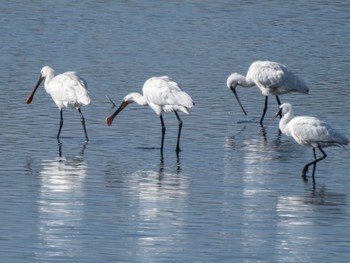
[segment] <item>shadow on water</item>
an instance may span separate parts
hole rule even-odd
[[[84,198],[85,194],[83,186],[85,180],[87,176],[87,166],[84,160],[84,153],[86,146],[85,142],[78,153],[73,156],[69,156],[65,155],[63,150],[64,146],[61,144],[58,145],[58,156],[52,159],[43,159],[41,163],[41,168],[38,175],[39,181],[39,193],[37,202],[38,222],[37,224],[39,244],[39,249],[36,254],[36,258],[43,258],[68,257],[73,256],[81,250],[81,240],[75,236],[79,235],[79,227],[81,227],[84,211]]]

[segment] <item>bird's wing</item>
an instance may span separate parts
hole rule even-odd
[[[309,89],[303,80],[301,79],[292,72],[284,65],[279,63],[269,61],[261,62],[255,63],[251,66],[246,76],[251,78],[265,95],[279,95],[291,92],[295,92],[308,93]]]
[[[273,62],[262,62],[258,64],[253,64],[250,68],[247,74],[247,77],[251,78],[261,90],[268,88],[272,89],[280,87],[284,85],[286,78],[287,67],[281,64]]]
[[[147,93],[148,100],[158,105],[164,106],[165,105],[172,105],[183,106],[189,108],[193,106],[193,102],[191,97],[185,92],[181,90],[179,86],[176,82],[165,76],[158,78],[152,90],[150,89]]]
[[[329,124],[314,117],[304,116],[299,116],[292,119],[288,125],[292,125],[293,127],[292,131],[292,135],[296,141],[304,145],[315,147],[319,146],[324,147],[328,146],[333,145],[347,144],[348,142],[347,138],[336,130],[332,128]]]
[[[66,73],[58,75],[50,81],[50,86],[55,88],[51,88],[51,95],[53,99],[58,101],[65,102],[70,106],[77,107],[82,104],[82,105],[86,105],[90,104],[90,99],[87,88],[87,83],[73,72],[66,72]]]

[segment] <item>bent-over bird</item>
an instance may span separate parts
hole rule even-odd
[[[279,129],[285,135],[293,137],[296,142],[301,145],[312,147],[314,156],[314,160],[311,162],[305,165],[302,171],[302,178],[307,181],[306,174],[310,165],[313,165],[313,171],[312,175],[314,184],[315,182],[315,172],[316,164],[328,156],[322,148],[333,146],[340,146],[347,145],[349,142],[346,136],[334,129],[328,124],[314,117],[306,116],[294,116],[292,105],[288,103],[283,103],[275,116],[282,115],[279,124]],[[322,154],[323,157],[317,158],[316,153],[316,148],[318,148]]]
[[[43,80],[45,79],[44,86],[47,93],[50,94],[53,100],[59,109],[60,111],[60,123],[58,132],[57,137],[57,141],[60,142],[59,138],[60,134],[63,124],[63,109],[69,106],[77,109],[80,114],[81,120],[83,127],[86,141],[88,141],[88,137],[86,129],[84,117],[81,111],[80,107],[82,106],[89,105],[91,101],[87,88],[87,83],[74,72],[66,72],[55,76],[52,68],[48,66],[44,66],[41,70],[40,76],[38,81],[32,93],[27,97],[26,102],[29,105],[32,101],[35,93]]]
[[[246,76],[244,76],[238,73],[232,73],[227,80],[227,87],[232,90],[237,100],[245,115],[247,114],[241,103],[236,91],[236,86],[249,87],[257,86],[265,97],[265,103],[262,116],[260,120],[260,125],[263,126],[263,121],[268,105],[268,96],[272,95],[276,97],[278,105],[282,105],[278,96],[281,95],[292,92],[308,93],[309,89],[303,80],[302,80],[293,73],[284,65],[270,61],[255,61],[250,66]]]
[[[119,108],[112,114],[106,118],[106,123],[110,126],[117,115],[120,112],[129,104],[133,102],[143,106],[150,106],[156,114],[160,116],[162,130],[161,149],[161,154],[163,153],[164,137],[166,129],[164,123],[162,115],[163,112],[174,112],[179,122],[179,126],[177,140],[176,152],[180,153],[180,137],[182,126],[182,122],[177,112],[180,111],[189,114],[188,109],[194,106],[192,98],[185,92],[181,90],[178,84],[167,76],[163,76],[159,77],[151,77],[144,83],[142,91],[143,91],[143,95],[136,92],[131,93],[125,96]]]

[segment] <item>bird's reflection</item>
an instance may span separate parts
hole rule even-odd
[[[336,226],[338,222],[343,222],[347,220],[346,209],[346,205],[347,195],[342,193],[336,193],[328,191],[324,185],[318,189],[307,189],[305,195],[285,196],[281,196],[277,197],[276,212],[277,217],[276,234],[279,238],[279,242],[275,242],[277,251],[285,251],[278,255],[278,261],[288,262],[292,258],[299,258],[301,262],[309,262],[310,256],[309,250],[304,248],[306,245],[316,247],[320,244],[325,244],[330,241],[328,235],[322,235],[322,229],[325,225],[330,224],[334,225],[334,231],[338,231]],[[342,235],[342,230],[340,230],[339,235]]]
[[[178,157],[175,166],[167,166],[164,161],[160,162],[156,170],[138,170],[132,173],[130,185],[131,195],[137,199],[133,201],[137,203],[138,209],[138,226],[137,253],[146,261],[153,261],[157,259],[148,257],[155,254],[151,251],[159,244],[163,244],[162,249],[171,250],[177,248],[176,242],[182,242],[184,233],[183,231],[184,219],[182,216],[187,207],[188,181],[181,168],[181,162]]]
[[[164,178],[165,172],[164,174],[165,163],[164,165],[164,160],[162,157],[158,166],[159,167],[158,172],[158,178],[160,183],[161,183],[163,178]],[[182,173],[181,164],[180,158],[178,154],[177,156],[176,167],[176,175],[178,176]]]
[[[247,254],[259,251],[265,251],[265,253],[273,253],[273,249],[270,244],[266,241],[266,232],[273,232],[273,223],[275,219],[274,209],[276,204],[275,199],[269,197],[274,194],[271,186],[274,182],[274,178],[276,174],[276,168],[283,165],[279,152],[279,137],[271,141],[267,141],[262,137],[258,136],[255,128],[247,133],[245,132],[225,137],[224,145],[227,149],[225,152],[223,169],[225,189],[222,194],[229,200],[233,199],[236,202],[228,202],[223,204],[223,208],[228,215],[222,219],[221,225],[227,225],[238,224],[240,227],[236,235],[240,241],[237,245],[239,250]],[[252,133],[257,134],[254,139],[251,135]],[[232,205],[238,203],[236,207]]]
[[[239,144],[237,144],[237,136],[238,138],[245,129],[246,129],[246,125],[244,125],[238,132],[233,135],[234,134],[230,134],[225,137],[224,146],[226,148],[237,149],[235,148],[239,147]]]
[[[70,257],[80,250],[80,241],[76,237],[79,232],[84,211],[84,204],[83,200],[84,194],[83,184],[87,175],[86,171],[87,167],[83,157],[86,145],[84,144],[77,155],[70,157],[63,155],[63,145],[60,144],[58,150],[58,157],[51,159],[46,159],[42,160],[42,168],[39,174],[40,182],[40,189],[38,201],[39,225],[38,230],[38,234],[43,246],[42,253],[38,257],[48,258],[65,255]]]
[[[322,228],[326,225],[328,230],[335,223],[334,231],[339,231],[339,236],[342,236],[343,230],[338,226],[343,226],[343,222],[347,220],[346,202],[347,198],[346,194],[329,192],[324,185],[314,189],[309,183],[304,186],[308,189],[300,194],[300,188],[296,187],[297,194],[293,194],[291,188],[292,184],[283,185],[286,180],[285,174],[281,175],[279,171],[288,171],[293,164],[291,160],[300,154],[295,150],[292,142],[284,141],[277,135],[276,140],[266,141],[262,138],[256,139],[245,138],[245,134],[235,137],[225,138],[225,145],[233,145],[232,150],[225,151],[224,166],[224,176],[225,184],[233,187],[227,187],[223,194],[239,203],[236,208],[232,210],[232,203],[228,202],[229,206],[224,207],[225,211],[233,214],[229,218],[231,222],[221,222],[221,224],[230,224],[245,222],[240,225],[240,229],[237,234],[239,242],[239,250],[247,253],[258,253],[262,251],[275,255],[275,261],[288,262],[293,261],[310,262],[310,250],[304,247],[319,247],[319,244],[326,244],[329,240],[329,235],[322,234]],[[273,246],[267,241],[267,236],[274,240]],[[285,173],[291,177],[294,181],[293,175]]]
[[[312,187],[309,194],[303,197],[303,203],[307,204],[318,205],[336,206],[340,206],[344,205],[346,204],[347,196],[346,194],[340,193],[331,192],[327,190],[325,185],[322,185],[322,186],[318,188]],[[337,208],[341,209],[341,207]]]

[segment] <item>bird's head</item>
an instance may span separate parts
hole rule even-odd
[[[227,87],[232,90],[232,89],[236,89],[236,88],[240,83],[241,74],[237,73],[232,73],[227,79]]]
[[[131,93],[127,95],[124,97],[123,101],[128,103],[129,104],[134,102],[135,101],[135,97],[137,93],[136,92],[132,92],[134,93]]]
[[[279,106],[279,110],[276,114],[276,116],[283,116],[288,113],[292,111],[292,105],[289,103],[284,103]]]
[[[34,95],[41,83],[45,78],[48,75],[53,73],[53,69],[52,68],[48,66],[44,66],[41,70],[40,72],[40,76],[38,81],[34,89],[31,94],[27,97],[26,102],[28,104],[30,104],[32,102]]]
[[[44,78],[50,74],[54,73],[54,71],[51,67],[47,66],[45,66],[41,69],[40,73],[41,77],[42,77]]]
[[[242,75],[238,73],[232,73],[227,79],[227,87],[232,91],[238,102],[244,114],[247,115],[247,114],[242,105],[236,91],[236,88],[239,84],[240,86],[240,80],[242,77]]]

